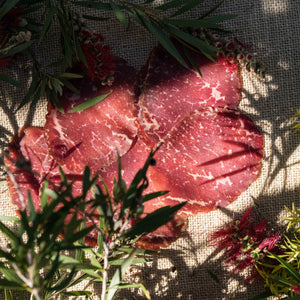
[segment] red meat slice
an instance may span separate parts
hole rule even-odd
[[[6,163],[8,167],[15,176],[16,183],[18,184],[25,200],[25,206],[13,182],[8,178],[9,185],[12,201],[16,205],[18,210],[21,210],[27,206],[27,194],[30,190],[36,210],[40,208],[40,190],[45,178],[49,181],[50,186],[54,188],[58,187],[61,181],[58,165],[56,161],[48,154],[48,149],[43,129],[31,127],[23,130],[20,139],[15,139],[9,148],[10,152],[9,157],[6,158]],[[158,249],[161,247],[166,247],[176,240],[185,227],[185,223],[181,218],[177,217],[174,221],[158,229],[150,235],[146,235],[142,240],[137,243],[141,248],[150,249]],[[128,187],[138,170],[143,167],[151,149],[139,140],[130,151],[122,157],[122,176]],[[118,177],[118,171],[117,161],[105,170],[100,171],[100,178],[97,183],[101,185],[104,180],[110,192],[112,192],[113,186],[113,179]],[[72,192],[74,197],[81,195],[83,178],[81,174],[69,171],[67,168],[62,168],[69,181],[73,181],[73,188]],[[150,213],[155,209],[165,205],[163,202],[152,203],[157,199],[145,203],[145,213]],[[86,237],[86,243],[93,246],[97,244],[97,231],[93,229]],[[14,164],[20,158],[30,162],[31,169],[28,164],[28,170],[16,168]],[[150,193],[154,191],[152,182],[149,179],[149,186],[146,193]],[[88,219],[87,224],[88,226],[92,225],[92,221]],[[78,217],[83,217],[83,213],[78,213]],[[86,212],[91,214],[91,210],[87,208]],[[91,194],[86,198],[90,200]],[[93,220],[97,223],[97,217]]]
[[[207,212],[214,209],[218,206],[226,206],[237,198],[259,176],[263,154],[263,137],[255,127],[253,122],[247,117],[234,111],[223,109],[203,108],[187,116],[171,130],[157,154],[157,167],[150,170],[150,175],[156,190],[170,190],[170,193],[166,195],[162,201],[167,205],[174,205],[184,201],[189,201],[179,212],[180,216],[196,214],[200,212]]]
[[[60,100],[66,112],[79,104],[91,98],[111,92],[111,94],[98,104],[88,109],[78,112],[62,114],[57,108],[51,109],[46,118],[46,137],[49,147],[49,152],[60,164],[64,165],[71,170],[82,171],[87,164],[95,172],[100,169],[109,165],[116,160],[118,150],[120,155],[125,154],[131,147],[137,133],[137,128],[135,124],[134,109],[134,80],[135,72],[133,68],[128,66],[122,59],[116,62],[117,68],[115,75],[115,81],[112,87],[97,87],[87,79],[80,80],[78,83],[80,91],[80,95],[75,94],[65,90]]]
[[[14,182],[9,175],[7,177],[8,187],[12,202],[17,208],[18,210],[22,210],[26,208],[28,203],[28,192],[31,195],[34,206],[38,207],[40,202],[39,193],[39,189],[40,185],[38,181],[30,170],[30,166],[26,162],[21,152],[19,144],[20,138],[15,138],[10,144],[8,148],[8,154],[5,158],[5,164],[14,177]],[[16,167],[19,165],[21,167]]]
[[[153,146],[170,131],[172,127],[188,113],[200,108],[209,106],[214,107],[226,107],[236,109],[241,98],[241,85],[238,66],[234,63],[230,63],[224,58],[218,58],[216,64],[200,54],[193,54],[194,59],[201,72],[202,78],[192,66],[188,69],[184,67],[161,47],[154,49],[148,61],[148,65],[142,69],[138,93],[140,94],[138,106],[138,118],[140,125],[141,136],[148,144]]]

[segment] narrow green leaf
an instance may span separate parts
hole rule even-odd
[[[206,12],[202,15],[198,18],[200,19],[203,19],[212,13],[219,8],[224,1],[225,0],[222,0],[219,2]]]
[[[57,77],[67,78],[72,79],[79,78],[83,78],[83,75],[78,74],[74,73],[71,73],[65,72],[63,73],[57,74]]]
[[[13,8],[20,0],[7,0],[2,6],[0,10],[0,20],[5,16],[7,12]]]
[[[122,283],[120,284],[119,284],[118,288],[121,289],[137,288],[141,289],[144,294],[146,298],[147,299],[151,299],[150,293],[149,292],[145,287],[144,285],[140,283],[136,284]]]
[[[278,256],[272,253],[269,253],[271,257],[274,257],[277,261],[281,263],[282,265],[293,278],[299,283],[300,283],[300,274],[292,265],[288,263],[284,260],[282,259]]]
[[[61,282],[60,282],[53,287],[48,289],[50,290],[48,291],[59,291],[63,290],[67,288],[69,283],[70,283],[72,279],[75,274],[75,269],[73,269],[70,273],[67,278],[66,278]]]
[[[0,73],[0,81],[4,81],[10,84],[16,86],[14,87],[23,88],[24,90],[24,86],[20,83],[14,79],[6,75],[7,74]]]
[[[64,110],[59,100],[56,92],[55,91],[51,91],[49,94],[48,100],[53,103],[54,103],[54,104],[58,109],[60,112],[64,114]]]
[[[104,94],[93,98],[88,100],[87,101],[80,104],[76,106],[70,110],[69,109],[68,113],[72,113],[81,111],[89,108],[97,104],[103,100],[112,93],[110,92],[111,93]]]
[[[186,56],[188,60],[191,64],[195,70],[196,70],[200,77],[202,77],[201,71],[200,70],[196,62],[192,56],[189,50],[186,46],[183,46],[185,56]]]
[[[149,214],[148,215],[125,232],[123,236],[132,238],[146,233],[150,233],[151,232],[173,219],[173,214],[185,205],[185,202],[172,207],[168,206],[163,207]]]
[[[72,66],[72,52],[73,54],[70,37],[65,28],[66,25],[63,18],[61,17],[59,17],[59,20],[62,37],[64,46],[64,51],[65,57],[67,62],[70,67]]]
[[[23,282],[18,276],[13,269],[10,269],[6,267],[0,267],[0,273],[1,273],[6,277],[4,278],[19,285],[22,285],[23,283]]]
[[[11,230],[1,222],[0,223],[0,231],[5,235],[11,240],[11,242],[18,244],[20,241],[19,237]]]
[[[85,56],[82,50],[79,42],[77,36],[76,38],[75,33],[73,30],[73,40],[75,41],[76,55],[86,67],[88,66]]]
[[[38,101],[41,97],[41,89],[38,89],[34,96],[30,105],[30,107],[34,107]]]
[[[11,216],[6,216],[0,215],[0,221],[5,222],[3,221],[14,222],[18,222],[19,220],[19,218]]]
[[[11,56],[12,56],[18,53],[23,51],[28,48],[32,45],[34,41],[32,39],[31,41],[25,42],[21,44],[14,47],[7,52],[4,56],[4,57]]]
[[[142,197],[142,201],[143,203],[153,199],[159,197],[168,193],[170,192],[168,191],[158,191],[160,192],[155,192],[148,194],[147,194]]]
[[[88,20],[99,21],[105,21],[110,19],[106,17],[98,17],[85,14],[83,14],[82,17]]]
[[[78,296],[76,297],[83,296],[91,296],[92,294],[92,292],[88,291],[70,291],[68,292],[60,292],[60,295],[65,296]]]
[[[133,258],[132,264],[144,263],[152,261],[150,260],[152,259],[142,258],[135,258],[134,260]],[[117,259],[115,260],[110,260],[109,263],[111,265],[121,265],[124,261],[124,259]]]
[[[171,16],[177,16],[182,14],[186,12],[191,10],[203,2],[205,1],[203,0],[186,0],[185,3],[186,1],[185,5],[184,5]]]
[[[216,51],[219,51],[216,48],[207,44],[203,41],[189,34],[184,32],[173,26],[167,26],[167,29],[169,33],[189,44],[193,46],[197,49],[199,50],[206,56],[210,59],[214,61],[215,60],[211,57],[216,55]]]
[[[118,20],[123,24],[125,28],[128,28],[128,21],[125,14],[124,14],[119,5],[116,5],[113,1],[109,0],[111,1],[109,2]]]
[[[48,200],[48,196],[45,192],[45,189],[49,188],[48,187],[48,181],[44,181],[43,186],[42,184],[41,195],[41,205],[43,210],[44,208],[47,204]]]
[[[36,74],[33,74],[32,79],[30,86],[26,95],[20,104],[17,109],[17,111],[23,107],[24,105],[28,103],[36,92],[41,82],[36,76]]]
[[[93,8],[103,10],[110,10],[112,9],[110,5],[111,4],[101,2],[101,1],[94,2],[92,1],[73,1],[74,5],[80,6],[82,7]]]
[[[187,0],[172,0],[174,1],[169,1],[163,4],[158,6],[157,9],[159,9],[163,11],[173,8],[176,8],[181,6],[185,4]]]
[[[283,298],[281,299],[290,300],[300,300],[300,295],[298,295],[300,294],[296,295],[292,297],[287,298]]]
[[[76,94],[78,94],[79,96],[80,92],[70,81],[66,80],[68,79],[61,78],[61,83],[62,81],[63,85]]]
[[[43,5],[35,5],[37,6],[28,7],[30,8],[25,8],[22,13],[22,15],[24,15],[32,13],[37,11],[43,7]]]
[[[22,286],[19,285],[19,284],[12,281],[11,281],[4,279],[0,279],[0,289],[6,289],[21,290],[25,290],[26,288]]]
[[[53,22],[53,18],[56,12],[56,7],[55,5],[51,5],[47,14],[46,13],[46,18],[41,32],[39,42],[41,42],[49,30],[50,27],[52,22]]]
[[[119,283],[120,285],[121,280],[129,266],[131,265],[136,253],[135,249],[133,249],[129,256],[125,259],[120,267],[120,268],[117,269],[113,276],[109,286],[108,289],[108,291],[105,298],[107,300],[112,300],[117,290]]]
[[[153,34],[165,49],[175,58],[180,62],[183,66],[188,67],[186,63],[178,51],[175,46],[169,38],[161,29],[156,23],[149,21],[145,18],[143,18],[143,24],[144,22],[146,28]]]

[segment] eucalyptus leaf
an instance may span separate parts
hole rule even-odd
[[[68,111],[68,113],[72,113],[81,111],[89,108],[97,104],[103,100],[112,93],[110,92],[111,93],[104,94],[90,99],[76,106],[75,107]]]
[[[0,215],[0,221],[4,222],[8,221],[9,222],[18,222],[19,220],[19,218],[12,216],[8,216]]]

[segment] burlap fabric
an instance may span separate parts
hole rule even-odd
[[[299,97],[300,91],[300,34],[299,30],[300,20],[300,0],[225,0],[218,12],[239,14],[237,18],[223,24],[232,31],[231,36],[235,36],[244,42],[251,44],[253,51],[257,53],[257,58],[266,66],[267,74],[264,80],[249,72],[243,70],[243,98],[239,108],[252,118],[261,129],[265,138],[265,158],[260,178],[232,204],[224,209],[205,214],[200,214],[190,219],[186,235],[170,247],[153,256],[153,262],[133,269],[129,273],[130,280],[144,282],[152,295],[152,299],[249,299],[264,290],[262,285],[245,285],[243,274],[233,275],[222,266],[222,257],[216,254],[207,242],[209,234],[223,224],[231,220],[234,211],[237,217],[249,207],[255,203],[259,211],[273,227],[283,225],[284,205],[289,206],[294,202],[299,205],[300,153],[300,146],[299,134],[292,133],[290,119],[300,105]],[[111,21],[89,24],[94,30],[102,33],[106,38],[107,43],[111,45],[114,53],[127,59],[130,64],[138,68],[144,64],[151,49],[155,44],[155,40],[142,28],[132,26],[127,32],[113,17]],[[7,88],[9,95],[0,100],[0,145],[3,150],[13,134],[25,125],[43,126],[45,121],[46,102],[41,102],[33,109],[24,108],[17,113],[13,113],[24,95],[21,90]],[[41,60],[50,62],[57,50],[57,34],[54,29],[51,33],[47,42],[39,46],[38,52]],[[0,184],[0,215],[15,215],[8,196],[6,182]],[[16,74],[21,82],[26,84],[30,77],[25,62],[22,61],[10,71]],[[145,299],[138,291],[121,291],[120,299]],[[205,7],[210,7],[219,1],[205,1],[205,5],[190,13],[190,17],[196,17]],[[100,286],[91,286],[97,300],[100,291]],[[215,273],[219,278],[220,284],[213,280],[207,271]],[[4,299],[4,295],[0,295],[0,299]]]

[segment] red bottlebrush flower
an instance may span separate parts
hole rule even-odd
[[[93,81],[96,81],[103,85],[110,85],[112,82],[115,69],[114,58],[110,51],[110,47],[107,45],[103,45],[102,43],[104,39],[102,35],[97,33],[92,33],[85,29],[80,30],[80,44],[87,62],[87,67],[82,62],[82,69],[86,72],[88,77]]]
[[[260,253],[264,255],[262,251],[266,246],[268,250],[273,250],[280,241],[281,237],[279,233],[273,235],[268,232],[266,226],[266,221],[262,219],[257,223],[252,213],[254,209],[249,208],[244,214],[240,220],[234,220],[234,215],[232,223],[224,228],[212,233],[210,242],[212,246],[215,246],[219,250],[224,250],[224,263],[233,266],[233,273],[239,273],[246,270],[250,275],[246,279],[247,282],[253,282],[255,279],[260,277],[255,265]]]
[[[263,250],[261,249],[267,248],[268,251],[272,250],[281,240],[281,234],[277,232],[275,235],[267,237],[258,245],[258,249]]]
[[[300,287],[296,285],[292,285],[294,286],[291,286],[291,288],[293,291],[294,292],[297,294],[300,294]]]

